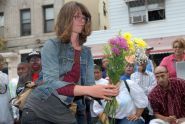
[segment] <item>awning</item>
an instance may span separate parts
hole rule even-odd
[[[173,52],[172,45],[173,41],[178,38],[185,38],[185,35],[182,35],[178,36],[173,36],[160,38],[146,39],[145,40],[148,45],[154,48],[155,49],[151,50],[150,54],[160,54],[171,53]],[[104,57],[104,51],[103,53],[104,46],[107,44],[105,43],[101,44],[97,44],[91,45],[88,46],[91,47],[92,54],[94,59],[100,59]]]
[[[173,52],[172,45],[173,41],[179,38],[185,38],[185,35],[182,35],[178,36],[173,36],[160,38],[146,39],[145,40],[148,45],[154,48],[155,49],[151,50],[150,54],[158,54],[171,53]]]
[[[104,55],[103,51],[106,44],[105,43],[103,44],[99,44],[89,45],[90,48],[91,46],[92,55],[94,59],[100,59],[104,57]]]

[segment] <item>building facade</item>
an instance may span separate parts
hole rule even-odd
[[[173,40],[179,37],[185,37],[185,15],[184,17],[185,7],[184,9],[185,4],[184,0],[117,0],[76,0],[83,3],[88,7],[88,8],[92,14],[93,24],[93,30],[92,35],[88,37],[86,45],[91,46],[94,58],[102,58],[103,54],[103,47],[111,37],[117,35],[120,30],[124,33],[125,32],[130,32],[136,37],[141,37],[146,40],[147,43],[155,49],[151,50],[153,55],[161,55],[164,53],[171,53],[172,49],[171,44]],[[63,4],[70,0],[0,0],[0,37],[4,37],[3,38],[6,44],[6,49],[1,50],[1,54],[5,57],[8,64],[9,77],[11,78],[16,76],[16,69],[17,65],[21,60],[23,61],[26,54],[34,49],[40,49],[45,41],[49,38],[55,37],[55,33],[53,31],[53,27],[58,13]]]
[[[6,49],[1,49],[0,52],[6,59],[9,77],[10,79],[17,76],[16,70],[17,66],[21,61],[25,61],[27,54],[33,50],[40,50],[44,43],[47,39],[56,37],[54,30],[54,25],[58,14],[60,10],[64,3],[65,3],[71,0],[0,0],[0,40],[0,47],[2,42]],[[92,14],[92,22],[93,20],[92,29],[95,30],[103,30],[109,27],[107,7],[107,0],[91,0],[87,2],[86,0],[75,0],[81,2],[86,5]]]
[[[110,27],[108,30],[94,31],[88,39],[87,45],[92,47],[93,54],[95,58],[101,58],[103,54],[103,47],[108,40],[112,37],[117,35],[119,31],[126,32],[131,32],[134,37],[140,37],[144,39],[150,46],[155,48],[150,53],[157,59],[159,57],[163,57],[163,54],[169,53],[173,52],[171,43],[177,38],[181,37],[185,37],[185,16],[183,16],[185,10],[184,5],[185,7],[185,2],[182,0],[140,0],[109,0],[108,2],[109,8],[108,6],[109,16],[109,23]]]

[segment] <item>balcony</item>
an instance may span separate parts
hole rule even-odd
[[[4,37],[4,26],[1,26],[0,29],[0,37]]]

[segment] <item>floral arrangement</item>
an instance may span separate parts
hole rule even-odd
[[[119,35],[113,38],[112,38],[108,41],[108,45],[106,46],[105,47],[104,51],[105,55],[109,62],[107,68],[107,73],[111,84],[116,85],[119,83],[120,79],[120,75],[122,74],[126,64],[125,58],[136,53],[137,49],[143,49],[147,48],[147,44],[140,38],[132,38],[132,34],[130,33],[124,33],[123,36],[120,32]],[[107,115],[112,117],[113,118],[112,122],[109,123],[113,124],[112,123],[114,124],[115,122],[114,117],[115,119],[116,111],[116,110],[119,104],[118,103],[116,99],[116,97],[112,97],[112,99],[111,101],[107,101],[104,111],[106,114]]]

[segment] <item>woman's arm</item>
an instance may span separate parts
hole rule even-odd
[[[98,85],[88,86],[84,86],[76,85],[74,89],[74,96],[81,96],[85,95],[94,97],[99,98],[105,99],[107,100],[111,100],[111,98],[109,97],[113,96],[117,96],[119,92],[119,88],[118,86],[108,85]]]
[[[127,120],[134,121],[140,118],[144,110],[144,108],[137,108],[136,111],[136,113],[132,115],[130,115],[126,118],[129,119]]]

